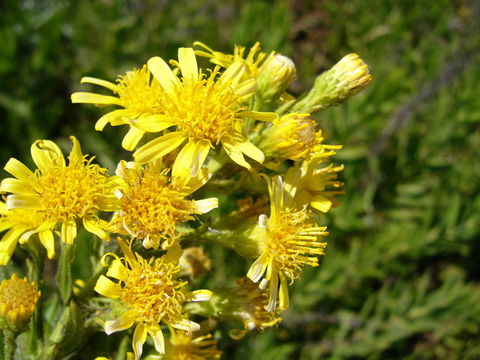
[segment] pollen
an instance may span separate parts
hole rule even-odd
[[[120,76],[117,81],[117,85],[115,91],[118,95],[124,108],[129,109],[142,114],[153,114],[160,113],[162,109],[163,97],[163,91],[159,83],[151,75],[146,64],[140,70],[136,69],[128,72],[124,75]]]
[[[38,169],[35,174],[37,178],[38,188],[38,192],[41,207],[47,214],[50,219],[60,222],[65,222],[73,217],[81,218],[97,210],[100,199],[105,195],[103,186],[106,180],[106,170],[95,164],[91,164],[91,159],[87,160],[86,156],[80,157],[71,157],[68,166],[56,163],[52,163],[50,168],[43,170]]]
[[[130,234],[136,237],[143,239],[148,238],[156,249],[160,240],[175,240],[177,237],[175,229],[177,224],[193,219],[192,215],[195,211],[195,206],[194,201],[185,199],[186,193],[178,188],[173,184],[169,182],[169,177],[162,173],[155,173],[147,168],[142,175],[135,171],[130,172],[126,172],[126,178],[127,186],[121,198],[121,202],[123,225]]]
[[[318,236],[327,235],[325,228],[313,226],[308,217],[308,213],[304,210],[296,211],[286,209],[279,214],[278,218],[268,224],[268,235],[264,246],[268,257],[275,267],[287,277],[291,280],[297,279],[303,266],[307,265],[312,266],[318,266],[318,255],[324,255],[324,250],[327,243],[318,241]]]
[[[18,278],[14,273],[10,279],[4,279],[0,284],[0,315],[4,318],[16,323],[20,323],[29,319],[35,310],[41,292],[36,289],[35,283],[29,283],[26,278],[22,279]]]
[[[184,316],[182,304],[185,300],[185,295],[182,290],[187,283],[175,279],[176,274],[180,271],[180,268],[171,262],[167,262],[162,258],[148,260],[138,257],[138,262],[129,272],[128,278],[125,282],[122,290],[121,301],[123,305],[134,312],[136,321],[154,325],[162,321],[169,323],[174,323]]]
[[[185,137],[194,140],[205,140],[209,142],[211,146],[218,144],[223,136],[231,132],[238,118],[237,113],[245,109],[241,105],[242,100],[240,96],[235,93],[229,81],[216,80],[219,71],[218,67],[213,70],[208,78],[204,74],[200,74],[199,79],[184,79],[181,85],[176,86],[176,93],[171,102],[165,104],[165,113],[176,122],[179,130]]]

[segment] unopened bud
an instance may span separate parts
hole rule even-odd
[[[26,278],[22,279],[18,278],[16,274],[13,274],[10,279],[4,279],[0,284],[0,327],[7,328],[18,331],[23,329],[30,319],[36,309],[36,305],[40,296],[40,291],[38,291],[34,282],[29,283]]]
[[[291,107],[290,111],[305,112],[315,112],[329,107],[338,105],[342,103],[350,97],[360,92],[371,83],[372,79],[368,66],[357,54],[348,54],[329,70],[318,76],[313,87],[306,97],[296,103]]]
[[[296,69],[292,60],[284,55],[278,54],[271,54],[262,65],[257,81],[258,91],[264,102],[269,102],[276,99],[286,90],[288,86],[296,77]]]

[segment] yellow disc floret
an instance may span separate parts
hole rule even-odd
[[[161,258],[153,259],[149,261],[139,257],[138,260],[138,265],[131,269],[128,277],[125,281],[120,299],[123,305],[134,313],[137,320],[146,323],[153,324],[157,324],[161,321],[170,322],[175,322],[178,318],[182,316],[182,308],[181,304],[185,301],[185,295],[183,289],[186,283],[175,279],[176,274],[181,270],[176,264],[170,262],[166,262]]]
[[[118,95],[124,108],[129,109],[139,114],[153,114],[160,113],[162,109],[163,98],[162,97],[162,90],[158,82],[152,78],[147,66],[145,64],[140,70],[136,69],[129,71],[124,75],[118,77],[115,91]]]
[[[198,140],[206,140],[212,145],[218,144],[221,138],[231,132],[237,120],[237,113],[245,109],[241,106],[242,98],[234,92],[229,82],[221,81],[216,81],[216,79],[220,68],[215,68],[207,79],[204,74],[200,73],[198,80],[194,80],[190,81],[185,79],[183,83],[175,89],[176,93],[171,102],[165,103],[165,114],[176,122],[180,132],[186,137]]]
[[[38,169],[35,174],[37,178],[39,199],[42,210],[46,212],[48,218],[60,222],[64,222],[72,218],[82,218],[93,211],[97,210],[99,201],[104,195],[104,188],[106,169],[102,169],[99,165],[93,163],[85,157],[71,157],[68,165],[56,163],[52,163],[48,169]]]
[[[0,284],[0,316],[14,323],[23,323],[29,320],[35,310],[41,292],[36,289],[35,283],[29,283],[26,278],[22,279],[18,278],[16,274],[13,274],[10,279],[4,279]]]
[[[147,170],[141,178],[134,178],[130,176],[127,179],[127,188],[121,199],[122,215],[124,225],[133,236],[143,239],[148,238],[156,242],[156,247],[158,247],[158,241],[163,238],[163,240],[176,238],[175,228],[177,224],[193,219],[192,215],[195,210],[194,201],[185,199],[188,194],[176,188],[173,184],[169,183],[169,179],[165,174],[165,172],[157,174]]]

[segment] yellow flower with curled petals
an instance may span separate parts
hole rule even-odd
[[[159,131],[163,130],[157,122],[163,118],[161,117],[163,106],[163,91],[159,83],[153,77],[145,64],[141,69],[134,69],[118,77],[116,84],[108,81],[90,77],[83,77],[80,83],[89,83],[101,86],[112,91],[117,96],[110,96],[87,92],[76,92],[71,95],[71,99],[73,103],[89,103],[97,105],[115,105],[124,108],[114,110],[104,115],[96,122],[95,129],[100,132],[109,122],[112,126],[117,126],[126,124],[130,125],[130,129],[125,136],[123,140],[122,145],[125,149],[130,151],[134,149],[145,133],[145,130],[140,129],[135,125],[142,124],[157,124],[155,130]]]
[[[288,288],[288,283],[298,278],[304,266],[318,266],[318,255],[324,255],[325,242],[320,241],[320,236],[327,236],[326,228],[316,226],[312,218],[312,214],[305,209],[296,209],[293,205],[294,199],[288,191],[280,176],[275,176],[272,180],[266,178],[269,190],[270,200],[270,216],[260,215],[258,225],[252,232],[251,236],[258,244],[260,255],[250,268],[246,276],[256,283],[260,281],[260,289],[269,289],[269,299],[266,307],[267,311],[274,311],[277,307],[278,298],[278,310],[285,310],[289,305]]]
[[[337,205],[334,196],[344,193],[338,189],[344,186],[342,182],[338,180],[338,173],[344,169],[343,165],[337,166],[331,164],[321,167],[322,164],[328,161],[332,156],[336,154],[336,150],[342,149],[342,145],[328,145],[319,143],[316,147],[315,152],[301,163],[289,169],[286,174],[285,179],[285,183],[290,192],[295,194],[295,207],[302,208],[309,205],[313,210],[325,213]]]
[[[19,241],[22,244],[26,243],[34,233],[38,233],[40,241],[47,251],[47,256],[51,259],[54,255],[54,237],[50,227],[49,222],[45,227],[46,214],[35,210],[15,209],[8,210],[6,203],[0,200],[0,232],[6,231],[0,240],[0,265],[7,265]]]
[[[210,177],[206,169],[202,169],[197,176],[191,177],[187,171],[180,177],[174,177],[168,176],[169,169],[163,169],[159,166],[152,164],[143,167],[135,163],[121,161],[117,169],[117,174],[123,181],[122,187],[115,192],[118,199],[118,210],[113,217],[111,231],[119,233],[125,233],[137,238],[142,239],[144,247],[157,249],[160,245],[164,250],[175,243],[181,237],[175,229],[178,224],[194,219],[192,215],[206,213],[218,206],[218,198],[210,198],[199,200],[192,200],[185,198],[206,183]]]
[[[222,352],[216,347],[217,341],[213,339],[211,334],[196,337],[183,331],[171,331],[171,338],[166,343],[165,354],[160,358],[163,360],[208,360],[219,359]]]
[[[121,239],[117,239],[124,255],[120,258],[113,254],[105,255],[114,257],[105,276],[99,278],[95,287],[96,292],[109,298],[116,299],[124,306],[125,312],[118,319],[106,321],[104,325],[105,332],[109,334],[127,329],[136,324],[133,336],[133,348],[135,355],[135,359],[139,359],[142,353],[142,349],[148,333],[152,338],[156,349],[160,354],[165,353],[165,347],[164,338],[160,324],[165,324],[173,328],[191,333],[200,329],[198,324],[190,320],[183,310],[183,303],[190,301],[205,301],[211,297],[211,292],[207,290],[200,290],[188,292],[184,289],[187,282],[176,279],[180,270],[178,261],[182,251],[179,245],[170,247],[165,255],[158,258],[145,259],[131,250],[130,246]]]
[[[199,70],[193,48],[179,48],[178,53],[178,65],[182,78],[178,78],[164,60],[159,57],[152,58],[147,62],[150,71],[160,84],[165,92],[165,101],[163,105],[164,117],[156,130],[156,124],[147,124],[145,128],[138,126],[146,131],[161,131],[170,126],[175,128],[140,147],[133,155],[136,162],[146,163],[162,157],[177,148],[181,147],[172,168],[174,175],[186,168],[194,177],[203,165],[211,149],[221,145],[231,159],[241,166],[250,169],[250,164],[244,159],[245,155],[261,163],[264,159],[263,153],[245,138],[241,131],[244,117],[268,121],[276,118],[277,114],[248,111],[242,103],[255,92],[255,81],[251,79],[243,81],[242,76],[245,70],[241,64],[233,63],[222,74],[217,66],[208,76]]]
[[[226,54],[219,51],[212,50],[212,49],[203,43],[196,41],[194,45],[204,50],[195,50],[196,55],[209,58],[210,62],[226,69],[234,63],[239,63],[244,65],[247,69],[245,76],[255,79],[257,78],[261,70],[262,65],[268,57],[266,53],[260,51],[260,43],[256,41],[245,56],[245,46],[235,45],[233,54]],[[272,51],[269,56],[273,56],[276,54]]]
[[[116,184],[115,178],[107,175],[107,171],[82,154],[78,140],[73,136],[69,138],[73,144],[67,165],[60,149],[54,142],[47,140],[38,140],[31,147],[31,155],[38,168],[34,173],[18,160],[11,158],[5,166],[5,170],[16,178],[5,178],[0,185],[0,191],[9,193],[6,203],[9,210],[14,209],[18,212],[9,215],[10,221],[18,221],[11,216],[21,216],[26,211],[34,212],[43,219],[42,223],[34,229],[22,235],[21,241],[26,241],[33,233],[39,233],[42,241],[52,257],[54,250],[52,232],[57,224],[61,224],[61,241],[67,244],[72,244],[77,234],[77,220],[81,219],[86,230],[98,236],[104,240],[109,240],[109,235],[103,230],[104,222],[97,217],[97,211],[110,211],[116,199],[113,194]]]

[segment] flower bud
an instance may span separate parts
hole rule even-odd
[[[298,160],[307,157],[314,148],[317,136],[316,129],[316,122],[309,117],[309,114],[303,113],[291,113],[281,117],[278,121],[275,121],[271,127],[266,130],[260,143],[259,147],[267,157],[272,157],[285,159]]]
[[[13,274],[10,279],[4,279],[0,284],[0,327],[18,331],[23,329],[30,319],[34,312],[41,293],[37,290],[34,282],[29,283],[26,278],[21,279],[15,274]]]
[[[278,54],[271,54],[263,64],[262,64],[259,75],[257,79],[257,83],[258,91],[264,102],[269,102],[277,98],[286,90],[288,86],[296,77],[296,69],[292,60],[284,55]]]
[[[350,97],[360,92],[371,83],[372,79],[368,66],[357,54],[348,54],[329,70],[319,75],[315,81],[314,85],[306,97],[299,101],[291,107],[290,111],[305,112],[312,113],[329,107],[338,105],[342,103]]]
[[[181,268],[181,274],[187,276],[191,279],[194,279],[201,275],[206,273],[210,271],[211,267],[211,262],[209,258],[205,253],[201,247],[189,247],[184,250],[179,260],[179,265]]]

